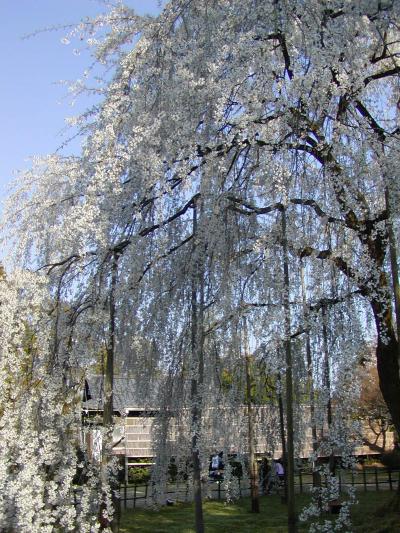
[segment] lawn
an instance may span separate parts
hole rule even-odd
[[[258,515],[249,512],[250,502],[248,497],[229,505],[219,501],[208,501],[204,503],[204,512],[205,528],[207,533],[287,533],[286,523],[287,519],[286,506],[281,503],[279,495],[267,496],[260,497],[261,511]],[[121,533],[195,533],[193,525],[194,517],[193,506],[189,504],[177,504],[170,507],[165,507],[158,511],[139,509],[123,513],[120,530]],[[400,532],[400,514],[392,511],[377,513],[378,509],[394,497],[394,493],[386,492],[368,492],[358,494],[359,504],[353,508],[353,533],[391,533]],[[308,499],[307,495],[302,495],[297,498],[299,510],[307,503]],[[299,523],[299,533],[308,531],[310,525]],[[325,514],[324,519],[331,519],[332,515]]]

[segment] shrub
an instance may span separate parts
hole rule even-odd
[[[400,450],[395,449],[389,452],[386,452],[382,454],[381,459],[382,464],[383,464],[388,468],[392,469],[396,469],[400,468]]]
[[[237,478],[240,479],[243,477],[243,469],[242,465],[240,461],[232,460],[229,461],[232,469],[232,475]]]
[[[148,483],[150,479],[151,473],[151,467],[143,465],[145,466],[140,466],[130,467],[128,472],[128,476],[129,482],[135,485],[144,485]]]
[[[178,473],[178,469],[174,458],[171,458],[170,463],[169,463],[167,472],[168,474],[168,481],[171,483],[175,483],[177,479]]]

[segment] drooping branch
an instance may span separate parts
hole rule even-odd
[[[140,275],[135,283],[135,287],[139,284],[152,267],[158,262],[166,258],[182,247],[193,239],[193,234],[192,234],[178,244],[174,246],[169,249],[164,253],[156,257],[147,264],[143,271]],[[129,288],[133,289],[133,285]]]
[[[162,228],[185,214],[189,209],[193,207],[194,203],[200,195],[199,193],[191,198],[186,204],[172,215],[159,223],[146,227],[139,231],[137,235],[141,237],[147,236],[149,234],[154,232],[158,229]],[[73,263],[78,261],[87,256],[95,256],[98,254],[94,249],[82,255],[74,254],[64,259],[54,263],[49,263],[42,266],[37,271],[48,268],[47,274],[49,274],[56,268],[67,264],[67,268],[71,267]],[[108,250],[107,257],[111,257],[111,255],[116,254],[117,256],[121,255],[124,251],[132,242],[132,237],[121,241]],[[193,237],[190,236],[179,245],[173,247],[163,256],[161,258],[171,254],[183,244],[184,244]]]
[[[158,229],[162,228],[166,226],[172,222],[185,214],[189,209],[193,207],[196,201],[200,196],[200,193],[197,193],[181,208],[170,216],[159,223],[148,226],[140,230],[137,235],[141,237],[144,237]],[[121,253],[125,248],[131,244],[132,239],[125,239],[114,246],[111,251],[117,253]]]

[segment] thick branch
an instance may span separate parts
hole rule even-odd
[[[387,70],[386,70],[373,74],[369,76],[364,79],[364,85],[367,86],[371,81],[386,78],[400,73],[400,66],[397,66],[391,69]]]
[[[334,263],[340,271],[344,273],[347,277],[354,281],[359,287],[361,279],[362,281],[362,276],[350,266],[348,264],[343,258],[335,255],[331,249],[319,250],[310,246],[303,248],[304,249],[297,250],[297,254],[300,258],[309,257],[313,257],[317,259],[328,259]],[[364,292],[364,282],[360,288]]]
[[[277,211],[283,211],[284,205],[279,202],[262,207],[257,206],[249,202],[234,196],[235,195],[228,195],[227,198],[236,204],[240,204],[247,209],[246,210],[235,207],[232,209],[244,215],[261,214],[268,214]],[[323,218],[328,222],[346,225],[344,220],[328,215],[319,205],[315,200],[311,199],[291,198],[288,202],[294,205],[301,205],[311,207],[319,217]]]

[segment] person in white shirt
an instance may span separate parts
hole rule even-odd
[[[285,474],[284,468],[281,462],[279,461],[275,461],[275,471],[277,476],[281,483],[282,482],[283,482]]]

